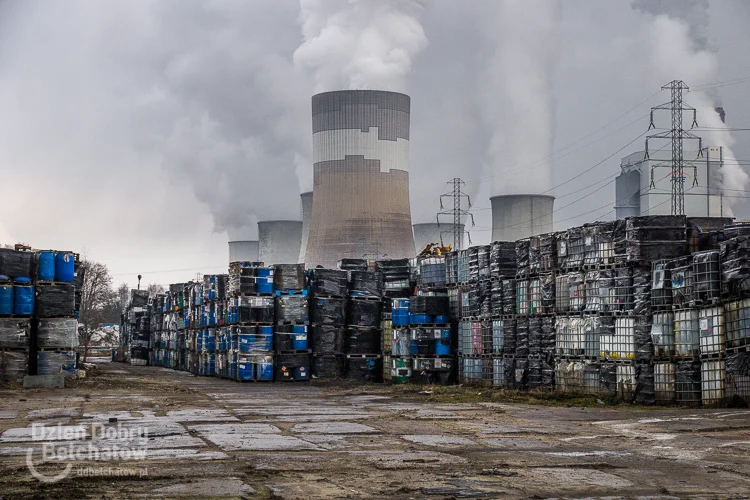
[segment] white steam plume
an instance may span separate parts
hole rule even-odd
[[[410,72],[413,59],[429,44],[418,18],[423,5],[417,0],[300,0],[301,10],[299,20],[304,41],[294,53],[295,68],[312,73],[316,92],[346,89],[370,89],[404,91],[405,76]]]
[[[549,164],[529,170],[528,166],[551,154],[554,140],[554,99],[552,82],[555,56],[555,33],[559,7],[555,0],[532,2],[517,0],[507,0],[492,3],[482,25],[486,39],[486,66],[479,79],[479,109],[486,129],[489,133],[485,162],[493,177],[492,195],[532,193],[539,193],[552,187],[552,170]],[[522,166],[527,166],[526,170],[517,171]],[[513,170],[508,176],[502,173]]]
[[[638,1],[633,3],[634,8],[652,15],[650,33],[652,46],[651,63],[654,79],[654,85],[662,85],[674,79],[681,79],[693,88],[719,81],[719,65],[716,51],[705,34],[709,17],[708,2],[703,0],[657,2]],[[738,163],[730,147],[736,142],[730,132],[723,130],[697,132],[704,140],[703,146],[721,146],[724,150],[724,164],[720,171],[726,201],[723,206],[730,216],[738,193],[745,190],[750,183],[750,177]],[[685,97],[685,101],[697,109],[699,127],[718,129],[726,128],[715,108],[720,104],[715,90],[709,88],[702,91],[691,91]]]

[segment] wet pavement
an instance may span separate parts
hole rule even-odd
[[[494,403],[434,403],[367,385],[355,390],[298,383],[239,383],[210,378],[199,378],[166,369],[103,363],[97,373],[66,390],[51,391],[0,388],[0,496],[125,497],[364,498],[561,498],[686,498],[740,497],[750,492],[750,414],[749,410],[643,409],[623,407],[572,408]],[[59,478],[71,463],[68,473],[56,482],[41,482],[31,475]]]

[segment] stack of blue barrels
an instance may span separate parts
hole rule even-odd
[[[276,356],[275,363],[276,381],[305,381],[310,379],[311,350],[308,344],[309,312],[308,288],[304,264],[281,264],[274,266],[275,320],[275,332],[274,339]]]
[[[346,370],[345,339],[346,310],[348,291],[348,279],[347,272],[343,270],[326,269],[318,268],[309,271],[310,307],[310,316],[309,339],[313,355],[312,360],[312,375],[317,379],[335,379],[343,377]]]
[[[240,381],[272,381],[274,366],[273,346],[274,328],[274,314],[273,269],[265,266],[260,262],[232,262],[230,266],[227,298],[229,305],[227,312],[227,329],[229,336],[224,338],[229,348],[227,361],[231,377]]]

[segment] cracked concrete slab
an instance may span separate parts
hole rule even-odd
[[[18,412],[14,410],[0,410],[0,420],[5,419],[14,419],[18,416]]]
[[[31,442],[36,441],[40,442],[49,441],[68,441],[78,439],[82,439],[90,435],[90,427],[81,425],[64,426],[53,425],[55,426],[48,426],[17,428],[8,429],[0,435],[0,442],[6,442],[10,443],[17,442]]]
[[[456,436],[444,435],[403,435],[402,438],[411,442],[428,446],[445,447],[456,447],[476,444],[475,442],[469,439]]]
[[[442,467],[460,464],[468,462],[465,458],[443,453],[431,451],[379,451],[375,452],[367,451],[353,451],[348,453],[364,457],[365,461],[371,464],[376,468],[385,470],[406,469],[416,469]]]
[[[241,496],[254,493],[257,491],[238,478],[234,477],[226,478],[214,478],[194,480],[189,480],[182,484],[178,484],[157,488],[153,490],[152,495],[158,497],[164,496],[173,497],[193,496],[208,497],[220,497],[224,498]]]
[[[333,423],[313,423],[297,424],[292,427],[291,432],[296,433],[312,433],[335,434],[364,434],[379,433],[380,431],[371,427],[362,424],[346,422],[337,422]]]
[[[32,420],[43,419],[63,418],[68,417],[79,417],[81,412],[80,408],[46,408],[44,409],[32,410],[27,414],[27,418]]]

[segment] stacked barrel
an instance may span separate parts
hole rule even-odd
[[[274,266],[275,314],[275,325],[274,340],[276,356],[275,363],[276,381],[305,381],[310,379],[310,373],[311,351],[308,345],[309,311],[308,290],[305,269],[303,264],[286,264]]]
[[[347,270],[319,269],[309,270],[310,292],[310,321],[309,338],[313,354],[312,361],[312,375],[316,378],[325,379],[343,378],[346,370],[345,341],[346,310],[348,291]]]
[[[29,373],[30,354],[32,345],[31,338],[31,322],[34,311],[34,290],[32,282],[33,274],[33,253],[8,249],[0,249],[0,379],[20,380]]]
[[[349,297],[347,306],[345,338],[346,366],[345,378],[354,380],[377,381],[381,379],[382,372],[381,337],[381,317],[383,305],[383,276],[380,272],[357,270],[349,272]]]

